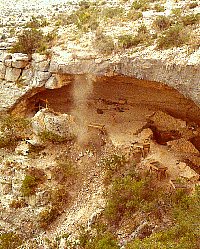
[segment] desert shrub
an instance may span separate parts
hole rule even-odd
[[[199,23],[200,19],[200,14],[189,14],[191,15],[186,15],[181,17],[181,20],[184,26],[191,25],[193,25]]]
[[[190,37],[190,36],[186,29],[181,25],[175,25],[173,26],[172,26],[167,30],[158,38],[157,43],[157,47],[161,49],[164,49],[172,47],[177,47],[181,46],[185,44],[189,41]]]
[[[150,42],[152,37],[151,36],[148,31],[145,25],[141,25],[138,29],[138,34],[134,36],[132,35],[123,35],[118,37],[118,41],[119,47],[127,49],[128,48],[139,45],[140,44],[144,44]]]
[[[43,170],[35,168],[32,168],[27,171],[27,174],[24,179],[21,186],[21,192],[23,196],[28,196],[33,195],[36,191],[37,186],[45,180],[45,175]]]
[[[41,212],[38,216],[38,224],[40,228],[45,229],[59,216],[59,212],[57,208],[53,207],[48,207],[50,208],[47,208]]]
[[[77,173],[75,168],[71,161],[67,159],[64,160],[59,162],[58,162],[57,166],[54,167],[51,172],[52,172],[52,178],[59,183],[66,184],[71,184],[73,183]]]
[[[137,43],[135,43],[135,40],[133,36],[131,35],[123,35],[118,37],[118,41],[119,47],[127,49],[135,45],[137,45]]]
[[[22,244],[23,240],[21,236],[16,234],[12,232],[8,233],[1,233],[0,236],[0,249],[14,249],[18,247]]]
[[[38,185],[38,183],[35,177],[30,175],[26,175],[22,183],[21,190],[22,195],[25,196],[29,196],[34,194],[36,190],[36,188]]]
[[[158,16],[153,22],[153,26],[156,30],[161,31],[162,31],[167,29],[171,26],[172,22],[168,17],[164,16]]]
[[[174,8],[176,9],[172,9],[172,11],[171,11],[174,16],[176,17],[174,18],[179,18],[182,12],[182,9],[180,8]]]
[[[137,0],[133,2],[131,8],[138,10],[139,8],[141,11],[145,11],[149,9],[149,2],[145,0]]]
[[[8,148],[15,147],[18,141],[19,141],[26,138],[30,135],[29,133],[30,123],[27,119],[16,117],[11,115],[7,115],[0,118],[0,129],[2,133],[2,134],[0,137],[0,148]]]
[[[41,139],[44,143],[46,142],[59,143],[66,142],[67,140],[66,138],[59,135],[51,131],[46,130],[39,133],[40,140]]]
[[[43,229],[46,229],[52,222],[56,220],[56,219],[62,212],[64,207],[69,203],[70,197],[68,192],[66,188],[62,186],[59,186],[51,192],[50,200],[51,204],[51,207],[49,207],[44,210],[38,215],[37,220],[38,226]]]
[[[18,200],[19,199],[15,200],[12,200],[12,201],[9,206],[10,208],[19,209],[17,208],[22,208],[27,206],[26,202],[22,199]]]
[[[20,35],[18,37],[18,41],[16,42],[11,50],[12,53],[19,52],[29,54],[31,54],[38,50],[39,50],[43,47],[44,43],[44,39],[43,32],[39,30],[35,29],[24,29]]]
[[[141,197],[140,199],[141,192],[143,188],[144,183],[141,179],[141,181],[134,181],[134,179],[129,176],[121,179],[120,178],[115,180],[112,185],[112,187],[108,194],[108,199],[107,204],[105,210],[105,216],[111,224],[118,224],[118,222],[122,219],[124,215],[129,213],[130,212],[135,212],[139,207],[141,203]]]
[[[93,45],[96,50],[100,53],[105,54],[111,54],[115,48],[114,42],[112,37],[107,35],[101,34],[99,36],[98,34],[93,42]]]
[[[69,201],[70,198],[69,193],[65,186],[63,186],[59,185],[58,187],[51,192],[51,202],[52,206],[58,209],[59,210],[61,210],[63,206],[67,205]]]
[[[110,8],[105,8],[102,12],[102,14],[105,19],[109,18],[110,19],[117,17],[121,17],[122,16],[124,12],[123,8],[114,8],[108,7]]]
[[[187,249],[193,248],[198,249],[200,244],[200,226],[199,219],[200,211],[199,207],[200,193],[198,187],[192,196],[185,195],[187,194],[174,193],[175,201],[171,200],[173,219],[173,225],[159,232],[153,234],[149,237],[142,240],[137,239],[127,245],[126,249],[134,249],[145,248],[143,249],[152,248],[158,248],[165,249],[169,248],[178,249],[182,248]]]
[[[92,30],[96,30],[99,25],[98,17],[99,11],[98,9],[92,6],[87,8],[83,7],[79,8],[79,9],[67,17],[67,23],[70,24],[74,23],[81,31],[86,32]]]
[[[118,173],[122,171],[120,170],[123,170],[126,164],[125,156],[124,155],[112,154],[114,155],[110,155],[107,157],[102,159],[101,161],[101,165],[104,169],[106,173],[105,174],[104,180],[104,184],[107,185],[111,183],[111,181],[117,177],[118,177],[119,174]]]
[[[161,4],[156,4],[154,7],[157,12],[164,12],[165,10],[164,6],[160,5]]]
[[[36,17],[32,16],[30,21],[25,24],[25,28],[38,29],[40,26],[40,22]]]
[[[42,31],[34,28],[27,28],[29,29],[25,29],[17,36],[18,40],[13,46],[11,49],[11,52],[14,53],[18,52],[23,53],[29,54],[30,55],[35,52],[44,53],[46,53],[46,50],[51,47],[53,43],[53,39],[57,38],[56,37],[54,32],[53,35],[50,33],[45,36]]]
[[[84,228],[81,228],[79,236],[79,244],[82,249],[119,249],[120,247],[118,246],[117,241],[114,235],[111,233],[105,230],[104,231],[100,230],[97,228],[97,236],[91,235],[89,231],[84,230]]]
[[[127,15],[127,18],[133,21],[139,20],[138,19],[143,17],[142,12],[134,10],[130,10]]]
[[[188,9],[192,9],[198,7],[198,2],[194,1],[196,2],[193,2],[189,3],[188,7],[190,8]]]

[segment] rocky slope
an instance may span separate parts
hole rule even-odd
[[[133,1],[109,1],[105,4],[99,2],[78,4],[74,2],[70,5],[65,2],[59,3],[49,3],[48,7],[35,4],[27,5],[21,0],[26,18],[22,23],[29,21],[33,12],[39,21],[41,12],[46,11],[46,17],[49,22],[47,26],[41,28],[45,33],[56,28],[59,35],[52,48],[43,54],[10,53],[9,48],[14,44],[9,35],[2,43],[0,57],[0,173],[0,238],[3,248],[62,248],[92,248],[91,241],[104,231],[105,235],[97,248],[132,248],[127,244],[137,238],[142,239],[172,226],[175,222],[171,215],[173,203],[179,190],[188,193],[194,193],[195,186],[199,185],[200,143],[200,88],[199,84],[200,76],[199,19],[195,17],[192,24],[186,26],[185,32],[189,30],[191,41],[181,45],[167,48],[158,48],[159,39],[162,35],[166,35],[165,31],[154,31],[153,22],[159,16],[165,16],[179,21],[185,16],[198,13],[200,7],[198,3],[191,5],[190,1],[150,1],[147,6],[144,1],[139,8]],[[109,205],[113,192],[119,199],[125,211],[119,211],[120,215],[115,221],[117,215]],[[138,37],[138,32],[143,34],[146,40],[130,46],[120,40],[131,36]],[[85,13],[91,17],[95,13],[96,19],[85,23]],[[128,185],[121,189],[116,184],[117,180]],[[97,41],[110,36],[112,41],[105,39],[100,47]],[[13,6],[13,15],[23,19]],[[109,241],[110,232],[118,242]],[[82,23],[74,21],[74,12]],[[178,18],[174,13],[179,12],[182,7],[182,12]],[[140,12],[137,20],[133,16],[138,13],[138,8]],[[121,8],[125,9],[121,14],[116,11]],[[95,6],[100,6],[101,12],[97,11]],[[25,28],[20,24],[18,32]],[[11,30],[8,24],[4,30]],[[165,199],[161,193],[172,199]],[[119,189],[117,194],[112,187]],[[137,206],[140,200],[143,206]],[[134,192],[126,193],[127,189]],[[199,227],[199,222],[193,230]],[[108,243],[105,247],[101,243]],[[126,200],[127,195],[131,200]]]

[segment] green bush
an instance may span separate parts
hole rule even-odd
[[[16,234],[12,232],[8,233],[4,233],[0,234],[0,249],[15,249],[21,245],[23,241],[21,236]]]
[[[186,29],[181,25],[176,25],[172,26],[167,30],[158,38],[157,43],[157,47],[161,49],[165,49],[173,47],[178,47],[188,43],[190,36]]]
[[[182,10],[181,8],[174,8],[176,9],[172,9],[172,14],[176,17],[174,18],[179,18],[181,16]]]
[[[160,16],[156,18],[153,22],[153,26],[156,30],[161,31],[165,30],[169,28],[171,26],[172,22],[168,17],[164,16]]]
[[[111,224],[118,224],[118,222],[122,219],[125,214],[126,213],[130,212],[134,212],[139,208],[140,204],[140,193],[143,186],[143,182],[142,181],[136,182],[134,182],[132,178],[128,177],[127,177],[123,179],[119,179],[114,182],[111,190],[108,194],[108,200],[107,205],[105,209],[105,216]]]
[[[33,28],[31,29],[24,29],[20,35],[18,37],[18,41],[16,42],[11,50],[12,53],[19,52],[29,54],[29,55],[39,50],[43,47],[44,43],[44,36],[42,31]]]
[[[79,244],[81,249],[119,249],[120,247],[118,246],[116,238],[110,232],[104,231],[98,229],[97,234],[96,236],[91,235],[89,232],[84,230],[84,228],[82,228],[80,232],[79,239]]]
[[[35,28],[27,28],[29,29],[24,29],[20,35],[17,36],[18,40],[13,46],[11,49],[11,52],[14,53],[18,52],[23,53],[30,55],[35,52],[44,53],[46,53],[46,50],[52,46],[54,39],[58,36],[54,33],[50,33],[45,36],[42,31]]]
[[[138,34],[134,36],[132,35],[123,35],[118,37],[118,43],[120,48],[124,48],[126,49],[131,47],[136,46],[140,44],[148,44],[151,40],[152,38],[147,29],[145,25],[141,25],[138,29]]]
[[[188,196],[182,193],[182,194],[178,193],[178,195],[174,194],[175,196],[175,204],[172,199],[171,201],[173,217],[173,226],[166,228],[159,232],[153,234],[149,237],[142,240],[137,239],[127,245],[126,249],[138,249],[142,248],[146,249],[150,248],[169,249],[167,248],[180,249],[192,249],[190,248],[198,249],[200,244],[200,224],[199,219],[200,211],[199,207],[200,195],[199,186],[195,192],[192,196]]]
[[[25,196],[29,196],[34,194],[35,192],[35,190],[38,185],[38,183],[35,177],[30,175],[26,175],[22,183],[21,190],[22,195]]]

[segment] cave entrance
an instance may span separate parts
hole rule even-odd
[[[182,119],[188,122],[193,122],[199,125],[200,109],[194,102],[186,98],[176,90],[163,84],[155,82],[140,80],[134,78],[121,76],[109,77],[97,77],[93,83],[88,95],[84,95],[86,87],[85,85],[86,79],[84,75],[77,78],[75,76],[68,85],[62,87],[57,89],[42,89],[31,97],[25,99],[26,105],[25,111],[27,116],[35,113],[41,108],[47,107],[56,112],[63,113],[68,113],[75,114],[77,106],[83,105],[83,103],[78,100],[84,100],[84,106],[82,110],[80,108],[78,111],[85,123],[95,123],[105,125],[109,133],[117,138],[115,140],[130,140],[132,136],[138,132],[143,127],[147,124],[147,120],[157,111],[162,111],[171,115],[176,118]],[[76,94],[76,100],[74,97],[74,89],[78,90]],[[156,130],[155,136],[159,138],[159,134]],[[174,133],[169,136],[173,136],[177,137],[178,135]]]

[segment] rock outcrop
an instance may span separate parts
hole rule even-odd
[[[68,140],[70,140],[74,138],[76,133],[76,125],[73,119],[73,117],[67,114],[57,114],[52,112],[47,109],[41,109],[32,119],[32,124],[33,132],[35,135],[39,135],[43,132],[49,132],[52,134]]]

